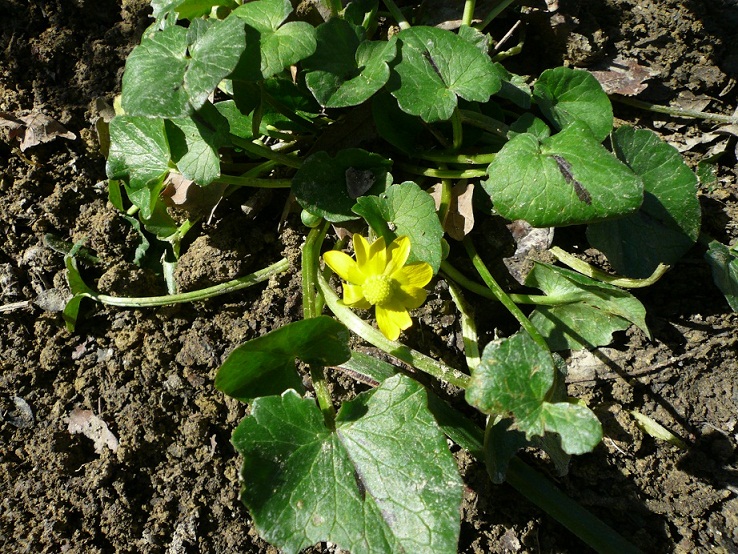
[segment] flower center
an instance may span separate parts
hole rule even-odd
[[[382,275],[373,275],[368,277],[362,286],[362,292],[365,298],[369,303],[374,305],[383,303],[390,299],[392,294],[393,284],[389,276]]]

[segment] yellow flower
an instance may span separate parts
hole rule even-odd
[[[353,239],[356,261],[343,252],[335,251],[326,252],[323,257],[327,265],[346,282],[343,286],[343,302],[348,306],[367,310],[374,304],[378,327],[389,340],[396,340],[402,330],[409,328],[412,323],[408,310],[417,308],[426,300],[427,292],[422,288],[428,284],[433,275],[432,267],[423,261],[406,265],[411,249],[410,239],[405,236],[398,237],[387,248],[383,237],[369,244],[367,240],[359,234],[354,234]]]

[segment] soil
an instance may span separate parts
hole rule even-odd
[[[144,0],[0,0],[0,113],[14,117],[43,113],[74,133],[20,151],[16,139],[0,142],[0,552],[127,552],[274,552],[253,532],[247,512],[238,500],[238,457],[229,442],[230,432],[246,413],[244,405],[228,399],[212,387],[216,369],[234,346],[302,316],[298,266],[262,285],[207,302],[148,310],[121,310],[86,304],[75,333],[67,332],[57,306],[66,286],[62,256],[44,245],[47,232],[72,242],[83,238],[102,260],[87,276],[112,295],[160,294],[149,273],[132,264],[137,238],[127,221],[107,203],[104,164],[94,128],[96,99],[110,100],[119,90],[124,59],[148,24],[150,9]],[[568,391],[593,407],[603,422],[606,437],[593,453],[573,459],[568,476],[557,476],[549,462],[530,452],[523,456],[571,496],[646,552],[738,552],[738,319],[714,284],[699,245],[656,285],[637,294],[647,309],[652,340],[633,330],[620,334],[614,346],[572,356]],[[560,1],[557,12],[533,9],[527,14],[528,38],[522,55],[510,62],[512,70],[531,73],[560,63],[588,68],[621,56],[654,70],[649,87],[638,97],[653,102],[706,102],[708,111],[731,114],[737,105],[738,53],[738,4],[733,0],[598,0]],[[280,254],[295,262],[305,233],[297,223],[275,228],[286,197],[277,193],[259,216],[247,216],[237,204],[221,206],[185,250],[178,274],[182,288],[192,289],[227,280],[277,260]],[[585,552],[579,540],[506,485],[491,485],[482,466],[461,452],[456,455],[467,485],[459,552]],[[654,130],[681,150],[693,167],[706,156],[721,152],[715,179],[700,186],[705,232],[728,244],[738,236],[735,130],[708,122],[659,116],[616,103],[617,119]],[[417,348],[454,362],[461,359],[455,316],[443,311],[449,297],[440,282],[407,340]],[[653,418],[687,443],[683,449],[642,432],[631,411]],[[81,417],[101,433],[98,442],[69,430],[70,420]],[[356,386],[342,377],[334,383],[335,390],[350,391]],[[502,16],[499,29],[512,24],[514,19]]]

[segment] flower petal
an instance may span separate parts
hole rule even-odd
[[[380,237],[371,244],[367,253],[367,260],[365,264],[360,266],[362,270],[367,276],[374,275],[380,275],[384,273],[387,263],[387,250],[385,241],[383,237]]]
[[[429,283],[433,276],[433,271],[431,266],[425,262],[417,262],[403,267],[396,271],[392,276],[392,278],[399,282],[402,286],[423,287]]]
[[[395,238],[388,248],[389,259],[385,270],[385,274],[391,276],[397,271],[404,266],[410,254],[411,246],[409,237],[405,236]]]
[[[369,257],[369,252],[370,246],[367,240],[360,234],[357,233],[353,235],[353,246],[356,257],[357,264],[361,267],[365,266]]]
[[[347,283],[343,283],[343,301],[345,305],[355,308],[364,309],[369,309],[372,305],[364,298],[361,285],[354,285]]]
[[[401,330],[407,329],[412,325],[412,321],[406,309],[392,309],[396,306],[389,307],[376,305],[376,315],[377,323],[381,332],[389,339],[394,341],[398,339]]]
[[[323,258],[326,264],[340,277],[347,282],[358,285],[362,285],[366,278],[356,261],[343,252],[333,250],[324,253]]]
[[[410,286],[401,286],[395,293],[395,298],[397,302],[403,304],[401,305],[408,309],[415,309],[421,306],[426,300],[428,293],[426,290],[420,287]]]

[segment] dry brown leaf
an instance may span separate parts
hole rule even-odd
[[[618,57],[604,65],[593,69],[590,72],[600,83],[604,90],[608,94],[619,94],[625,96],[633,96],[638,94],[647,88],[648,84],[644,82],[658,74],[657,70],[640,65],[633,59],[625,60]]]
[[[0,127],[10,128],[9,139],[17,138],[20,142],[20,150],[23,151],[33,146],[43,143],[49,142],[57,138],[62,138],[73,140],[77,138],[75,134],[68,130],[57,121],[40,112],[32,112],[19,118],[6,113],[0,113]]]
[[[117,451],[119,444],[117,439],[109,429],[104,421],[94,415],[92,411],[76,408],[70,413],[68,420],[68,433],[75,434],[81,433],[85,436],[93,441],[96,453],[101,453],[105,447],[109,448],[113,453]]]
[[[178,173],[170,173],[166,179],[161,194],[162,199],[167,206],[182,209],[192,214],[202,215],[213,211],[222,198],[227,185],[218,183],[212,183],[204,187],[200,186]]]
[[[472,201],[474,185],[465,180],[457,182],[451,189],[452,196],[451,201],[446,218],[442,225],[451,238],[461,241],[466,235],[470,233],[474,225],[474,217],[472,205]],[[436,205],[436,210],[440,209],[441,193],[442,184],[438,183],[428,189],[428,192],[434,200]]]

